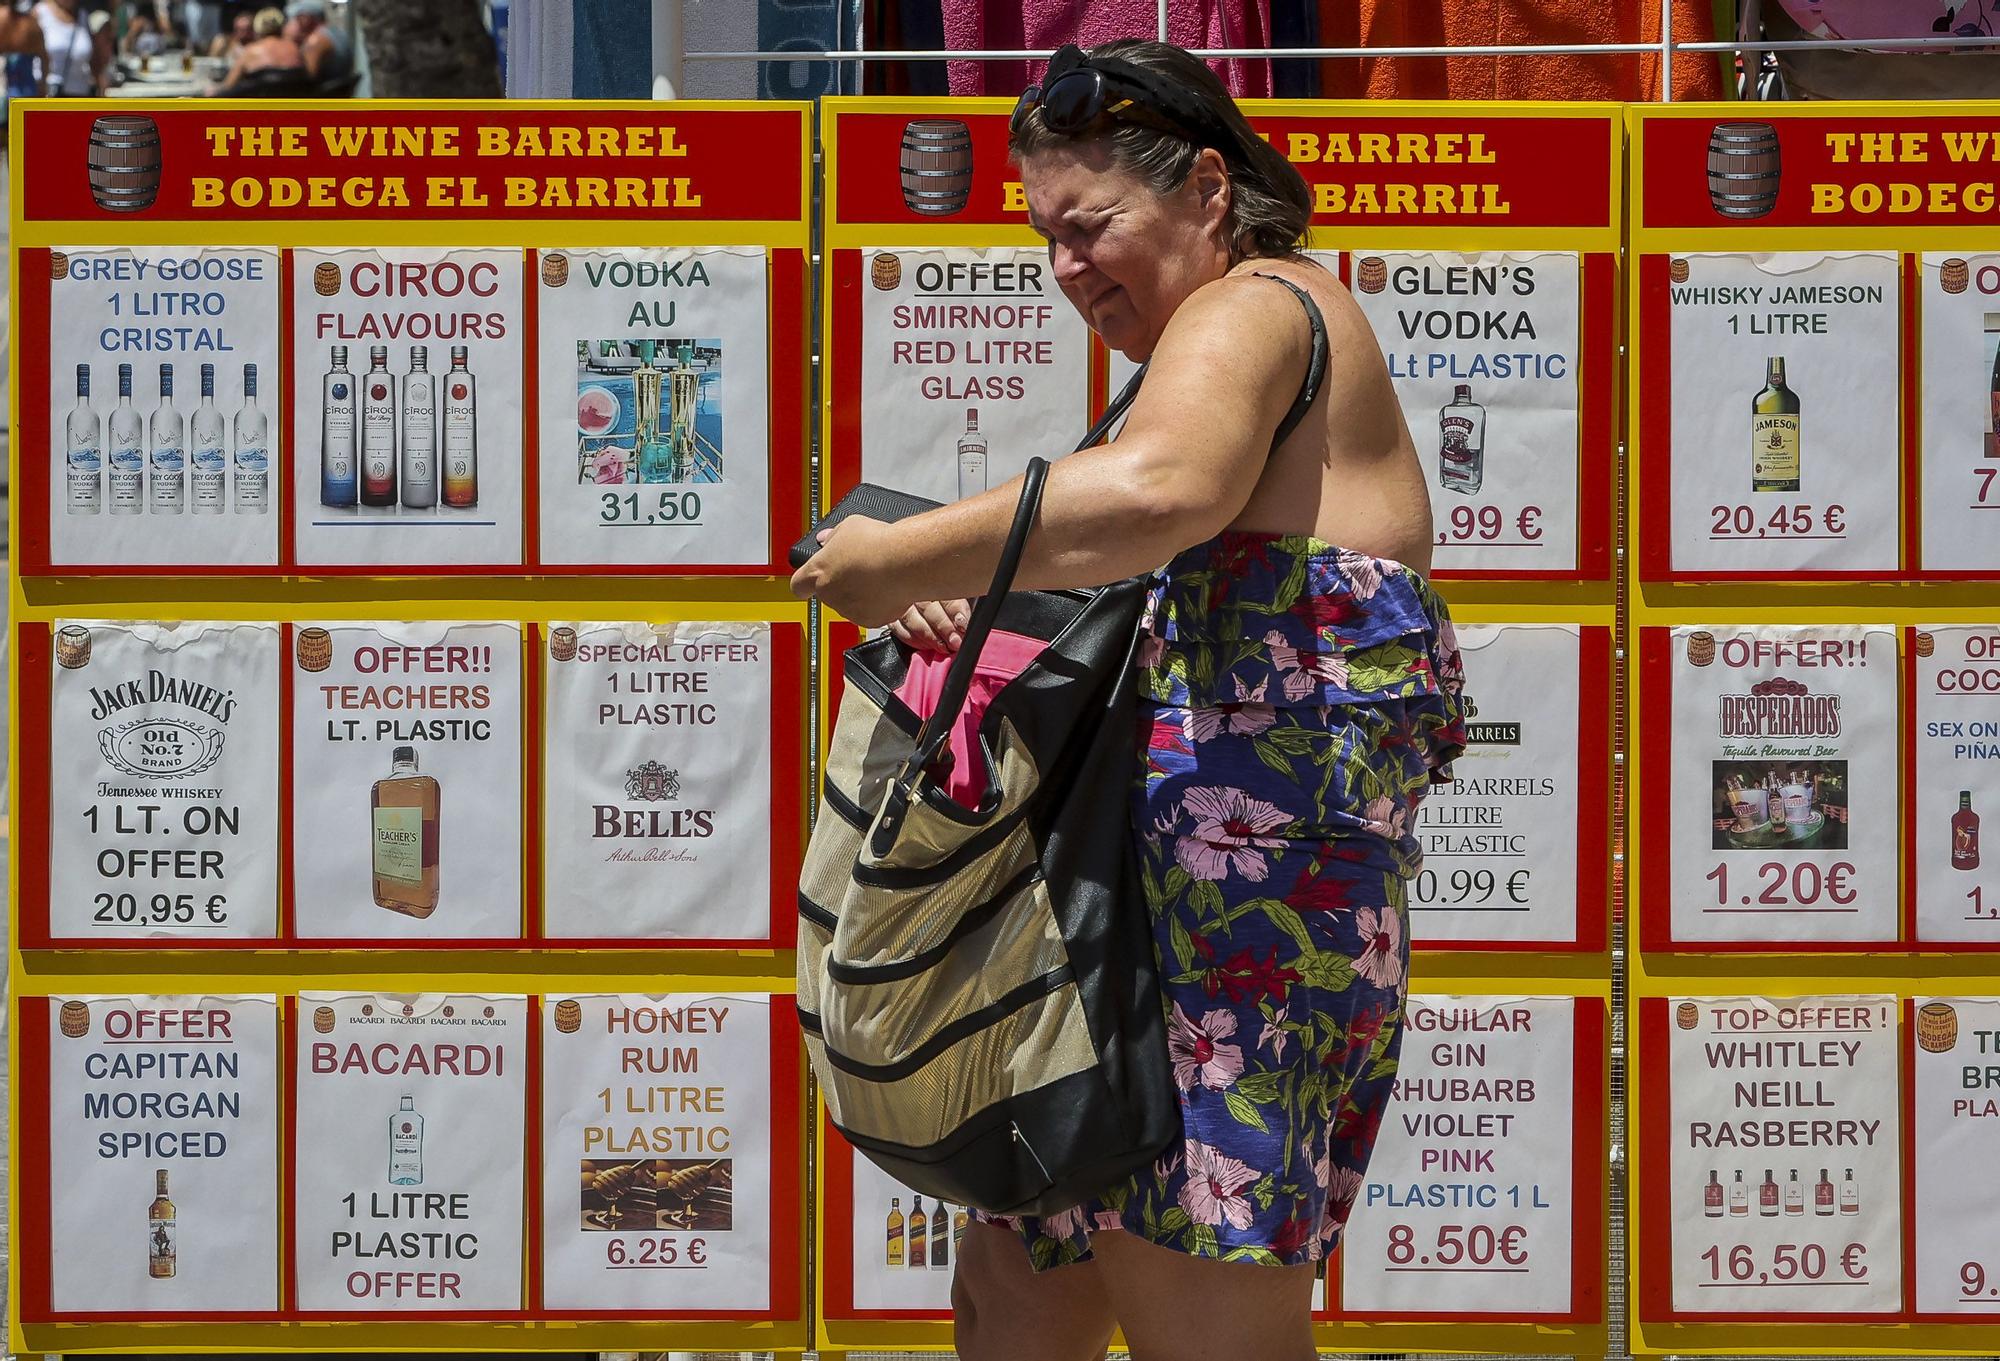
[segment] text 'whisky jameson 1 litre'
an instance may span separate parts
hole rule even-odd
[[[1800,400],[1787,386],[1784,357],[1767,358],[1767,379],[1765,387],[1752,399],[1752,491],[1797,492],[1800,488]]]

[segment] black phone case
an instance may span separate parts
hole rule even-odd
[[[861,483],[844,495],[811,532],[792,546],[787,556],[793,569],[801,567],[820,547],[818,534],[850,516],[857,515],[885,522],[892,522],[938,508],[941,503],[868,483]]]

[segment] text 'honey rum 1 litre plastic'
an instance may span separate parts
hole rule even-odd
[[[439,894],[439,784],[436,778],[419,774],[416,752],[412,746],[394,747],[391,775],[374,783],[372,795],[372,869],[374,901],[378,906],[421,919],[429,916],[437,905]]]
[[[227,509],[227,461],[224,420],[214,401],[215,366],[211,363],[200,364],[200,399],[198,407],[189,419],[189,461],[191,476],[191,510],[197,514],[220,514]]]
[[[91,408],[89,366],[78,363],[76,373],[77,403],[67,419],[65,456],[67,509],[70,514],[98,514],[102,508],[102,469],[101,420]]]
[[[256,363],[245,363],[243,371],[244,403],[234,419],[234,508],[237,513],[267,514],[269,507],[269,462],[268,418],[258,406],[258,379]]]
[[[446,506],[457,509],[476,508],[478,497],[478,477],[475,380],[468,370],[468,351],[465,345],[453,345],[451,349],[451,368],[445,378],[442,424],[443,434],[443,501]]]
[[[1768,357],[1766,386],[1752,399],[1752,492],[1795,492],[1800,490],[1801,463],[1800,446],[1800,400],[1786,385],[1785,359],[1780,356]]]
[[[162,1279],[175,1277],[177,1268],[177,1210],[168,1193],[168,1170],[159,1168],[156,1172],[156,1195],[148,1210],[148,1273],[151,1278]]]

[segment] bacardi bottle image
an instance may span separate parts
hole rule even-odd
[[[1440,479],[1443,489],[1469,495],[1477,493],[1483,484],[1483,457],[1486,414],[1483,406],[1472,401],[1470,385],[1460,384],[1454,386],[1454,400],[1439,410],[1440,450]]]
[[[387,507],[397,504],[397,465],[395,443],[396,406],[394,377],[387,370],[387,346],[372,346],[370,370],[363,379],[361,397],[362,428],[361,439],[362,473],[360,504],[372,507]]]
[[[323,379],[320,500],[323,505],[339,508],[357,505],[356,452],[356,384],[347,367],[347,346],[332,346],[330,367]]]
[[[885,1258],[888,1267],[902,1267],[905,1263],[904,1240],[905,1220],[900,1208],[900,1197],[892,1197],[887,1220],[885,1243],[886,1253]]]
[[[1951,818],[1951,849],[1950,862],[1953,869],[1972,870],[1978,868],[1980,863],[1979,842],[1979,816],[1972,810],[1969,791],[1961,791],[1958,811]]]
[[[977,408],[967,408],[967,429],[957,442],[958,495],[961,500],[988,490],[988,443],[985,435],[979,431]]]
[[[403,382],[403,398],[401,407],[400,466],[401,501],[404,506],[415,509],[430,509],[436,506],[438,498],[435,380],[428,370],[426,346],[414,344],[411,349],[410,370]]]
[[[156,1174],[156,1194],[148,1209],[148,1276],[154,1279],[173,1278],[177,1270],[177,1211],[174,1202],[169,1198],[167,1169],[157,1169]]]
[[[149,495],[152,512],[164,514],[180,514],[185,510],[186,470],[185,466],[184,421],[173,405],[173,368],[169,362],[159,365],[160,404],[153,414],[150,422]]]
[[[70,514],[98,514],[102,508],[102,464],[101,421],[91,408],[89,398],[89,365],[79,363],[76,376],[77,403],[67,419],[65,452],[67,509]]]
[[[192,511],[197,514],[220,514],[226,510],[228,457],[225,448],[225,428],[223,418],[214,403],[214,364],[205,363],[200,366],[200,403],[189,419],[189,456]]]
[[[139,514],[144,510],[145,436],[143,419],[132,405],[132,365],[125,363],[118,366],[119,401],[107,421],[109,435],[108,480],[111,514]]]
[[[1751,425],[1753,492],[1795,492],[1801,489],[1800,425],[1800,398],[1786,386],[1785,359],[1777,356],[1767,358],[1767,385],[1753,397]]]
[[[258,406],[257,365],[246,362],[243,374],[244,403],[234,418],[234,510],[238,513],[267,514],[269,507],[269,464],[268,419]]]
[[[921,1196],[913,1196],[913,1207],[909,1215],[906,1239],[907,1245],[907,1264],[914,1269],[923,1269],[928,1265],[927,1243],[928,1218],[923,1208]]]
[[[423,1180],[422,1149],[424,1118],[413,1109],[413,1096],[406,1094],[401,1097],[400,1108],[390,1118],[390,1150],[389,1183],[400,1186],[421,1185]]]
[[[1724,1217],[1724,1189],[1719,1180],[1718,1172],[1711,1169],[1707,1183],[1703,1189],[1703,1212],[1705,1217]]]
[[[446,506],[456,509],[476,508],[478,497],[478,471],[475,380],[467,368],[467,346],[456,345],[451,348],[451,368],[445,379],[442,425],[443,433],[443,501]]]
[[[372,861],[374,901],[378,906],[420,919],[428,917],[436,908],[439,895],[439,782],[433,777],[419,774],[417,757],[413,746],[398,746],[393,749],[391,774],[374,783],[372,794]]]

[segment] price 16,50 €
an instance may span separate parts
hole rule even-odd
[[[1775,1286],[1809,1284],[1861,1284],[1868,1279],[1867,1244],[1855,1242],[1833,1251],[1819,1244],[1777,1244],[1767,1258],[1761,1258],[1752,1246],[1740,1243],[1726,1250],[1719,1245],[1711,1246],[1699,1255],[1708,1268],[1705,1285]]]

